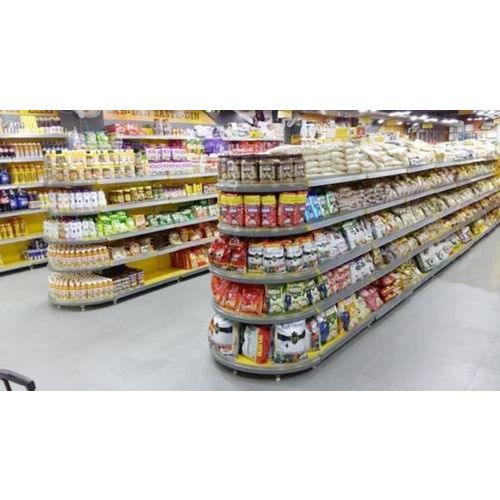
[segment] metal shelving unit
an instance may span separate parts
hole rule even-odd
[[[210,348],[212,354],[218,362],[235,371],[259,375],[272,375],[279,379],[280,375],[295,373],[312,368],[316,366],[379,319],[383,317],[409,297],[419,288],[469,250],[479,241],[493,231],[499,223],[497,223],[465,245],[439,266],[429,272],[417,283],[407,289],[390,301],[385,304],[345,335],[337,337],[330,341],[319,351],[309,353],[307,358],[296,363],[276,364],[270,362],[261,365],[253,362],[240,355],[236,358],[223,356],[214,349]]]
[[[180,281],[184,278],[198,274],[203,273],[208,271],[208,266],[203,266],[198,268],[189,270],[180,270],[168,273],[165,273],[165,278],[152,280],[150,283],[146,283],[142,286],[138,286],[121,293],[115,295],[115,296],[92,301],[67,301],[54,298],[49,295],[48,298],[50,303],[58,307],[68,307],[79,308],[84,311],[87,306],[94,306],[109,303],[115,304],[120,300],[169,283]]]
[[[34,240],[34,239],[43,238],[43,233],[32,233],[34,234],[29,234],[9,239],[0,239],[0,245],[6,245],[20,242]]]
[[[223,233],[237,236],[258,237],[269,237],[295,235],[323,228],[361,216],[366,215],[392,207],[400,205],[428,196],[463,186],[481,180],[492,177],[496,174],[489,173],[442,186],[426,190],[419,193],[394,200],[361,208],[354,210],[336,213],[335,215],[324,219],[290,227],[266,229],[264,228],[249,228],[229,225],[224,223],[219,223],[218,227]]]
[[[26,268],[33,268],[39,265],[43,265],[47,263],[47,259],[40,259],[38,260],[28,260],[0,266],[0,274],[15,270]]]
[[[93,239],[82,239],[74,240],[49,238],[44,236],[45,241],[50,244],[81,245],[100,243],[103,243],[136,237],[163,231],[206,222],[216,221],[218,217],[212,216],[199,218],[172,224],[160,226],[155,226],[117,234],[108,236],[105,236]]]
[[[46,208],[41,208],[39,209],[32,209],[22,210],[7,212],[0,212],[0,218],[4,218],[15,217],[19,216],[37,214],[44,213],[48,212]]]
[[[180,180],[198,178],[212,178],[217,177],[217,172],[200,172],[198,173],[170,174],[171,175],[156,175],[116,178],[89,180],[70,181],[60,182],[49,182],[44,184],[45,187],[52,188],[65,188],[91,186],[100,186],[148,182],[153,182],[175,180]]]
[[[217,194],[211,193],[213,194],[204,194],[185,197],[157,199],[140,202],[136,202],[116,204],[107,205],[94,210],[84,211],[70,211],[66,212],[56,211],[49,211],[49,215],[57,217],[72,216],[77,216],[96,215],[100,213],[105,213],[114,211],[127,210],[164,205],[186,203],[197,201],[217,198]]]
[[[214,237],[187,242],[179,245],[173,245],[159,250],[122,259],[111,261],[98,266],[90,267],[66,268],[57,267],[49,262],[49,268],[54,271],[61,272],[95,272],[122,265],[164,255],[186,249],[209,244],[214,241]]]
[[[414,224],[372,241],[366,245],[360,246],[339,255],[332,259],[326,259],[320,262],[318,266],[296,272],[279,274],[251,273],[242,273],[220,269],[214,266],[210,266],[210,271],[216,276],[236,282],[254,284],[280,284],[309,279],[342,265],[368,252],[374,248],[379,248],[387,244],[438,220],[495,193],[499,189],[494,189],[455,206],[445,210],[440,213],[424,219]],[[497,204],[492,209],[496,208]]]
[[[218,189],[225,191],[245,193],[269,193],[287,191],[299,191],[308,189],[307,183],[241,183],[234,181],[219,181],[217,184]]]
[[[30,133],[26,134],[0,134],[0,139],[21,139],[42,140],[65,139],[68,137],[66,133],[55,133],[43,134]]]

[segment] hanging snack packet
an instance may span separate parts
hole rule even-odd
[[[304,269],[305,269],[317,266],[318,264],[317,252],[316,245],[312,236],[313,235],[309,235],[298,238],[302,246],[303,251],[303,255]]]
[[[306,293],[306,289],[305,282],[300,281],[300,282],[287,283],[285,286],[285,311],[290,312],[299,311],[307,307],[309,303]]]
[[[276,325],[274,328],[274,350],[273,361],[276,363],[296,362],[306,357],[306,325],[304,320],[298,322]]]
[[[263,195],[261,198],[261,226],[264,228],[274,228],[278,226],[277,207],[276,196],[272,194],[267,195]]]
[[[301,243],[297,239],[292,240],[286,240],[283,242],[285,254],[286,272],[294,272],[302,270],[304,266],[303,263],[303,251]]]
[[[269,326],[259,325],[246,325],[244,328],[243,337],[243,341],[241,349],[242,355],[250,359],[259,364],[265,364],[269,359],[271,347],[271,330]]]
[[[306,336],[307,340],[306,347],[306,351],[316,351],[320,350],[321,346],[321,339],[320,328],[317,320],[313,317],[306,320]]]
[[[278,284],[269,284],[265,286],[266,293],[267,314],[281,314],[285,313],[285,296],[284,285]]]
[[[316,283],[315,279],[311,279],[306,281],[305,285],[306,291],[306,296],[308,301],[308,305],[312,305],[320,301],[321,300],[321,296],[319,291],[316,285]]]
[[[251,285],[243,287],[241,303],[240,304],[239,312],[246,314],[258,315],[262,315],[263,311],[264,301],[264,287],[261,285],[257,285],[249,286]]]
[[[261,227],[261,202],[260,195],[244,195],[244,207],[245,227]]]
[[[257,241],[249,243],[248,248],[248,271],[263,272],[263,257],[264,241]]]
[[[269,241],[264,243],[263,254],[263,271],[266,273],[286,273],[286,267],[284,250],[283,245],[281,241]]]
[[[338,331],[338,313],[336,304],[324,311],[324,317],[328,325],[328,336],[326,341],[330,341],[337,335]]]
[[[295,192],[283,192],[279,194],[278,215],[278,227],[291,227],[295,225],[295,220],[297,219],[297,215],[295,214],[297,207],[296,201],[297,197]]]
[[[208,332],[208,338],[210,346],[225,356],[231,356],[235,357],[238,355],[239,347],[239,323],[234,323],[219,315],[215,315],[210,322]]]

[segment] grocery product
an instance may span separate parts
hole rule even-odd
[[[276,325],[274,329],[274,346],[273,361],[276,363],[285,363],[298,361],[306,357],[306,326],[305,321],[298,321],[298,322]]]

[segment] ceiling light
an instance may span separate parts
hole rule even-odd
[[[414,116],[410,116],[410,119],[413,121],[418,120],[418,117]]]
[[[404,123],[402,121],[398,121],[397,124],[397,125],[401,125]]]
[[[485,114],[485,111],[478,111],[475,113],[479,116],[481,116]]]
[[[422,114],[419,118],[419,119],[424,120],[428,118],[428,117],[425,113],[423,116]]]
[[[377,122],[380,124],[384,123],[384,120],[383,119],[379,119]]]

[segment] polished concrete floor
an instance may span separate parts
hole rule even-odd
[[[345,346],[314,370],[283,378],[279,383],[273,379],[237,375],[213,362],[207,347],[206,336],[207,325],[212,312],[210,305],[209,276],[204,275],[127,300],[115,305],[81,311],[59,309],[49,306],[46,299],[46,280],[48,272],[46,268],[0,276],[0,367],[14,370],[32,377],[40,390],[464,390],[500,390],[500,230],[497,229],[391,313]]]

